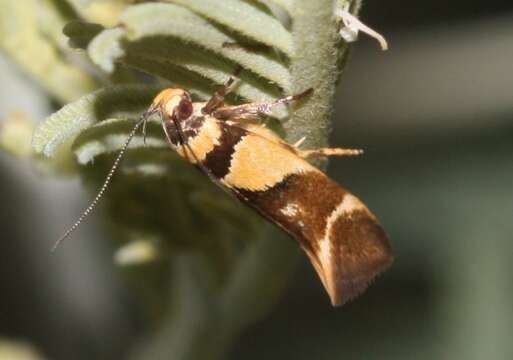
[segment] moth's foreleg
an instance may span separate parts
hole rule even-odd
[[[273,105],[283,104],[284,103],[288,103],[302,99],[312,94],[313,92],[313,88],[309,88],[304,91],[300,93],[284,97],[275,101]]]
[[[303,158],[325,157],[332,156],[357,156],[363,154],[363,150],[359,149],[353,149],[331,148],[318,148],[320,149],[306,150],[298,150],[298,154]]]
[[[299,149],[300,145],[306,140],[306,136],[304,136],[295,143],[292,145],[296,148]]]
[[[236,78],[243,68],[239,65],[235,70],[232,76],[230,76],[226,82],[220,87],[217,90],[212,97],[203,108],[202,111],[205,114],[211,114],[218,108],[223,105],[224,99],[227,94],[232,90],[232,86]]]
[[[270,115],[273,107],[281,104],[285,104],[299,100],[309,95],[314,91],[310,88],[301,93],[284,97],[272,102],[256,102],[233,106],[223,106],[218,108],[211,114],[218,119],[225,120],[254,120],[263,115]]]

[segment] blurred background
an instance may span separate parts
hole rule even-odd
[[[389,235],[396,254],[396,262],[359,300],[334,310],[305,256],[284,296],[269,316],[246,330],[229,356],[233,359],[513,359],[513,262],[513,158],[513,3],[506,1],[471,2],[456,0],[448,2],[390,0],[365,2],[360,18],[386,36],[391,49],[383,54],[375,43],[364,36],[357,42],[340,84],[333,124],[332,145],[363,148],[367,151],[362,158],[331,160],[329,171],[333,178],[359,195],[380,219]],[[0,153],[1,240],[0,245],[0,337],[32,345],[48,359],[119,359],[141,331],[133,299],[112,262],[94,216],[74,235],[73,244],[58,256],[50,256],[48,249],[60,231],[72,222],[90,198],[77,180],[42,178],[29,165]],[[42,91],[0,53],[0,118],[14,111],[22,111],[39,120],[54,110]]]

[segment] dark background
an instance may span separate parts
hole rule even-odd
[[[383,54],[375,43],[363,35],[355,47],[339,89],[331,142],[337,146],[365,148],[366,154],[359,158],[333,160],[330,165],[330,175],[360,196],[380,219],[391,238],[397,261],[359,300],[334,310],[307,260],[303,260],[288,291],[269,317],[246,331],[231,354],[232,359],[513,359],[513,287],[511,257],[513,250],[513,121],[513,4],[508,1],[469,2],[405,1],[366,1],[361,15],[364,21],[387,36],[391,49]],[[50,257],[47,250],[58,232],[72,221],[87,199],[77,180],[70,181],[36,178],[30,168],[1,154],[0,193],[1,198],[0,285],[0,337],[28,340],[52,358],[117,359],[123,348],[132,341],[139,327],[130,298],[102,245],[101,231],[94,232],[94,219],[75,236],[75,245],[67,248],[65,256]],[[2,62],[2,74],[8,74],[13,87],[2,88],[1,112],[13,106],[26,107],[29,102],[35,112],[46,112],[45,105],[25,77],[13,75],[8,63]],[[97,241],[85,241],[93,236]]]

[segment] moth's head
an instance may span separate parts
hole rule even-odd
[[[161,91],[154,99],[147,113],[159,112],[163,120],[166,119],[172,119],[179,122],[187,119],[193,114],[193,105],[190,94],[185,90],[178,88],[169,88]]]

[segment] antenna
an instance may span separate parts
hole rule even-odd
[[[150,114],[149,112],[145,112],[142,117],[135,125],[131,131],[122,147],[113,164],[108,174],[105,179],[103,184],[94,199],[74,224],[56,241],[51,250],[51,252],[55,252],[59,245],[71,235],[91,212],[96,206],[101,198],[108,187],[112,178],[116,171],[131,141],[135,135],[142,123],[146,124],[147,119]]]

